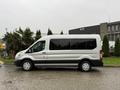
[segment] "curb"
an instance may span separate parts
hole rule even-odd
[[[110,65],[112,66],[102,66],[105,67],[120,67],[120,66],[114,66]]]

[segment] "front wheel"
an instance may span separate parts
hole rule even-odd
[[[32,61],[28,60],[24,60],[26,61],[23,61],[22,66],[23,70],[28,71],[32,70],[33,69],[33,65]]]
[[[87,72],[91,70],[91,65],[89,61],[84,61],[79,64],[79,69],[82,71]]]

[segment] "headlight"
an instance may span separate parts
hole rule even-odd
[[[25,50],[18,52],[15,56],[15,60],[19,59],[23,54],[24,56],[24,54],[26,50]]]
[[[20,52],[18,52],[15,57],[15,59],[17,59],[23,54]]]

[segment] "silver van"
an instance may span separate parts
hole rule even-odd
[[[100,36],[95,34],[90,35],[84,34],[86,35],[51,35],[43,37],[38,40],[28,48],[25,50],[18,52],[15,57],[15,62],[14,62],[16,66],[24,68],[22,69],[28,71],[32,69],[33,69],[33,67],[39,66],[43,67],[41,66],[62,67],[60,66],[69,67],[77,67],[82,71],[90,71],[91,69],[91,67],[102,66],[103,66],[102,57],[101,44],[101,40]]]

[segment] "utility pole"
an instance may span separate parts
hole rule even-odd
[[[7,34],[8,31],[8,28],[5,28]]]

